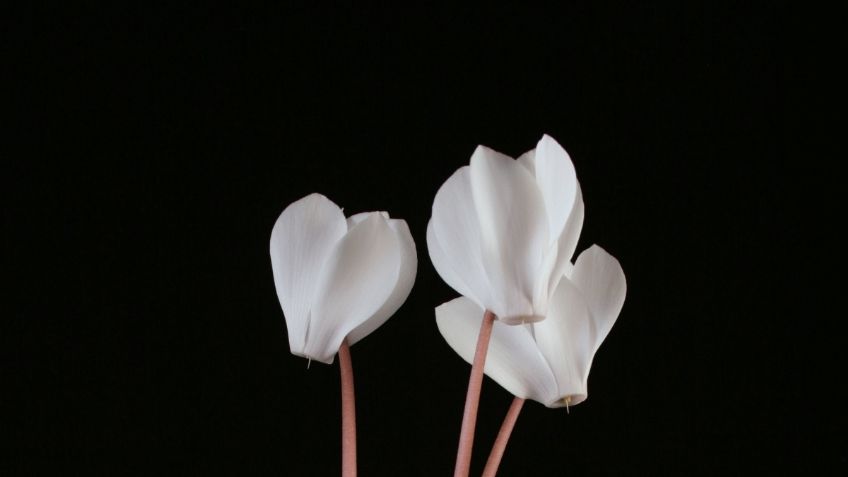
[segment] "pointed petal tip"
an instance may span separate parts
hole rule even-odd
[[[551,136],[547,134],[543,134],[542,138],[538,141],[536,149],[538,150],[554,152],[557,156],[563,156],[567,159],[569,163],[573,163],[570,156],[562,145],[555,139]]]
[[[615,265],[620,269],[622,268],[619,260],[604,248],[597,244],[593,244],[578,255],[577,260],[578,260],[585,255],[584,260],[590,258],[601,258],[605,260],[609,260],[609,262]],[[622,270],[622,279],[625,278]]]
[[[550,135],[546,133],[544,133],[538,142],[537,148],[538,147],[543,145],[548,146],[553,146],[559,148],[564,149],[559,142]]]
[[[478,145],[475,149],[471,157],[470,162],[471,167],[474,168],[474,164],[482,161],[501,160],[508,159],[513,160],[513,158],[509,156],[484,145]]]

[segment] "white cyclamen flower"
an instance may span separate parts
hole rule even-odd
[[[415,246],[405,220],[391,219],[386,212],[360,213],[345,219],[342,209],[321,194],[312,194],[289,205],[274,224],[270,242],[271,261],[277,294],[285,316],[291,353],[330,365],[345,338],[350,346],[381,326],[401,305],[409,294],[415,278],[417,263]]]
[[[427,232],[428,249],[433,264],[443,280],[458,292],[478,305],[495,313],[502,322],[513,324],[541,321],[547,316],[549,297],[557,287],[559,279],[565,272],[574,253],[583,223],[583,200],[573,165],[567,152],[553,139],[545,134],[534,150],[527,152],[516,160],[480,145],[472,155],[470,165],[460,168],[442,186],[436,195]]]
[[[549,407],[559,407],[578,404],[587,398],[587,380],[594,355],[614,324],[622,308],[626,292],[626,281],[621,267],[616,259],[598,246],[593,246],[580,254],[575,264],[560,281],[549,305],[547,319],[535,323],[516,326],[495,322],[493,328],[484,370],[487,375],[517,397],[535,400]],[[472,363],[484,309],[468,298],[461,297],[436,307],[436,319],[440,331],[450,346],[467,362]]]

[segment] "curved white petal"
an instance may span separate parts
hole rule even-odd
[[[551,281],[555,279],[558,280],[560,275],[555,276],[553,272],[558,268],[560,259],[558,241],[548,246],[537,272],[537,279],[534,285],[533,306],[536,313],[543,316],[547,314],[548,304],[551,292],[556,287],[551,285]]]
[[[621,266],[617,259],[596,244],[581,253],[577,259],[570,279],[582,293],[592,314],[596,331],[592,351],[592,355],[596,351],[613,326],[623,306],[626,293],[626,280]]]
[[[586,378],[594,349],[595,325],[581,291],[566,278],[562,278],[549,304],[548,314],[545,320],[532,325],[538,347],[550,366],[557,381],[559,398],[570,398],[569,406],[583,401],[587,397]],[[548,402],[549,407],[565,406],[565,402]]]
[[[472,299],[477,303],[490,309],[498,303],[492,299],[492,289],[483,264],[480,224],[472,195],[470,172],[469,166],[464,166],[455,172],[439,189],[434,200],[431,220],[428,229],[428,246],[431,259],[436,269],[445,281],[458,292]]]
[[[474,299],[471,289],[467,286],[459,275],[454,269],[450,259],[444,251],[436,236],[434,221],[432,218],[428,223],[426,235],[427,246],[431,262],[439,275],[449,286],[462,295]],[[484,306],[481,302],[479,306]]]
[[[544,135],[537,145],[535,156],[535,177],[544,200],[550,234],[549,243],[558,240],[573,209],[577,192],[577,179],[573,164],[566,151],[550,136]]]
[[[495,321],[488,350],[484,372],[508,391],[518,397],[546,403],[557,398],[557,387],[553,374],[537,348],[528,326],[511,326]],[[439,330],[448,343],[466,362],[472,363],[478,336],[485,310],[466,297],[461,297],[436,307],[436,319]]]
[[[492,286],[492,295],[502,298],[503,306],[499,308],[490,308],[505,322],[533,321],[540,318],[535,315],[533,307],[534,290],[543,256],[548,247],[548,228],[543,198],[535,181],[525,167],[509,157],[479,145],[471,159],[470,174],[473,197],[479,219],[483,249],[483,263]]]
[[[323,195],[315,193],[307,196],[291,204],[281,213],[272,230],[270,242],[270,251],[274,280],[277,294],[285,316],[291,352],[298,354],[303,351],[310,308],[320,272],[327,258],[336,244],[347,232],[344,215],[339,207]]]
[[[355,214],[351,216],[346,219],[348,230],[352,229],[353,227],[369,217],[373,214],[377,213],[387,220],[390,220],[390,217],[388,213],[384,211],[374,211],[370,212],[363,212]]]
[[[368,217],[352,227],[345,237],[338,243],[322,270],[312,307],[311,320],[308,328],[304,355],[321,362],[331,364],[344,338],[355,328],[377,313],[387,300],[397,284],[401,266],[401,247],[397,235],[380,213],[371,213]]]
[[[577,247],[580,234],[582,230],[584,215],[584,206],[581,189],[578,181],[576,199],[571,213],[557,243],[557,255],[556,262],[551,275],[551,280],[548,285],[549,295],[552,295],[556,288],[560,277],[565,276],[570,276],[570,271],[573,266],[571,260]]]
[[[536,173],[535,170],[535,148],[526,152],[517,158],[517,162],[524,166],[534,178]]]
[[[371,333],[384,323],[397,311],[407,298],[414,284],[417,268],[417,257],[415,244],[407,224],[403,219],[392,219],[387,222],[396,235],[400,249],[401,254],[399,275],[396,283],[388,299],[374,315],[355,328],[347,335],[348,343],[352,345]]]

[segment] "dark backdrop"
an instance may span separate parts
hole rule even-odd
[[[22,11],[7,31],[6,55],[14,64],[8,108],[18,117],[7,139],[23,141],[22,160],[4,166],[19,189],[5,201],[6,250],[19,259],[5,268],[14,281],[3,337],[3,433],[13,444],[4,463],[15,475],[42,466],[116,475],[338,475],[340,422],[337,366],[311,365],[289,353],[283,316],[275,294],[267,249],[271,227],[284,206],[316,190],[351,212],[385,210],[408,221],[418,247],[419,269],[413,293],[391,321],[354,348],[361,475],[450,475],[469,367],[444,343],[434,324],[433,307],[457,296],[437,275],[427,257],[425,229],[435,191],[480,143],[514,156],[534,146],[543,132],[554,136],[572,155],[585,195],[586,219],[579,250],[597,242],[620,259],[629,283],[624,312],[593,362],[589,399],[568,413],[530,403],[524,408],[501,468],[501,475],[747,475],[760,468],[793,472],[815,465],[846,467],[840,419],[814,420],[812,413],[828,396],[809,403],[800,346],[816,332],[793,323],[805,310],[789,298],[802,284],[804,257],[785,258],[802,246],[796,219],[803,205],[792,185],[797,174],[782,149],[783,78],[782,13],[771,4],[723,7],[707,4],[636,5],[486,10],[463,8],[435,11],[344,8],[339,10],[227,9],[141,6]],[[489,380],[485,381],[473,468],[479,472],[512,396]]]

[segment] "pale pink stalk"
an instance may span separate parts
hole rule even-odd
[[[523,398],[515,397],[505,417],[490,454],[481,477],[495,477],[496,474],[512,431],[525,401]]]
[[[458,448],[454,477],[469,477],[473,443],[480,394],[481,390],[487,351],[495,318],[495,314],[487,310],[484,315],[478,337],[477,345],[472,365],[466,398]]]
[[[338,353],[341,378],[342,416],[342,477],[356,477],[357,473],[356,454],[356,427],[355,404],[353,372],[349,346],[346,338],[342,343]]]

